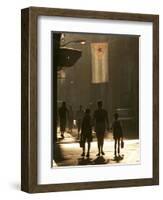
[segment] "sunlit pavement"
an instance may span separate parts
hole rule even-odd
[[[96,155],[98,152],[97,145],[97,141],[95,141],[91,142],[90,158],[80,156],[82,153],[82,149],[79,144],[79,143],[75,141],[73,137],[70,136],[72,135],[67,133],[65,139],[61,140],[62,142],[57,143],[59,150],[60,148],[60,155],[59,159],[55,162],[53,162],[53,167],[60,166],[70,166],[87,165],[108,164],[108,165],[125,164],[139,164],[140,162],[140,147],[139,140],[124,140],[124,148],[120,150],[122,151],[120,153],[120,157],[114,157],[114,141],[111,139],[105,139],[104,144],[104,149],[105,155],[103,156],[97,157]],[[86,145],[86,154],[87,152],[87,143]]]

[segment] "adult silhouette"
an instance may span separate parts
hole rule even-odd
[[[102,101],[98,101],[97,104],[98,108],[99,109],[95,110],[93,118],[94,120],[95,130],[97,138],[98,149],[98,153],[97,156],[100,156],[100,154],[105,155],[104,151],[103,150],[104,141],[104,137],[106,129],[108,130],[109,129],[109,125],[108,114],[106,110],[102,108],[103,104]]]

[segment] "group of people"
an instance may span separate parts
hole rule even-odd
[[[79,111],[77,111],[77,117],[78,137],[80,132],[80,143],[82,147],[83,150],[81,156],[85,156],[89,158],[92,139],[93,139],[92,134],[93,128],[95,132],[97,139],[97,143],[98,151],[97,156],[104,155],[105,155],[104,150],[103,152],[104,140],[105,132],[110,130],[109,124],[108,113],[103,107],[103,105],[102,101],[98,101],[97,104],[97,109],[93,112],[95,113],[91,114],[91,110],[88,108],[84,111],[81,105]],[[113,137],[115,142],[114,145],[114,155],[117,156],[117,152],[119,157],[120,155],[120,142],[123,141],[123,134],[121,124],[118,118],[118,113],[115,113],[113,122],[111,128],[113,132]],[[61,137],[64,138],[64,134],[66,126],[66,116],[69,115],[69,111],[66,106],[66,102],[63,102],[61,107],[59,109],[60,129],[61,133]],[[86,150],[85,145],[87,142],[87,153],[85,154]]]

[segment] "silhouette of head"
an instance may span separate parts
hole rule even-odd
[[[117,120],[119,116],[118,113],[115,113],[114,116],[115,120]]]
[[[103,103],[101,102],[103,101],[99,101],[97,102],[98,108],[102,108]]]

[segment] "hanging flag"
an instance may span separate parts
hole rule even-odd
[[[92,65],[92,83],[103,83],[108,82],[108,43],[91,43],[91,47]]]

